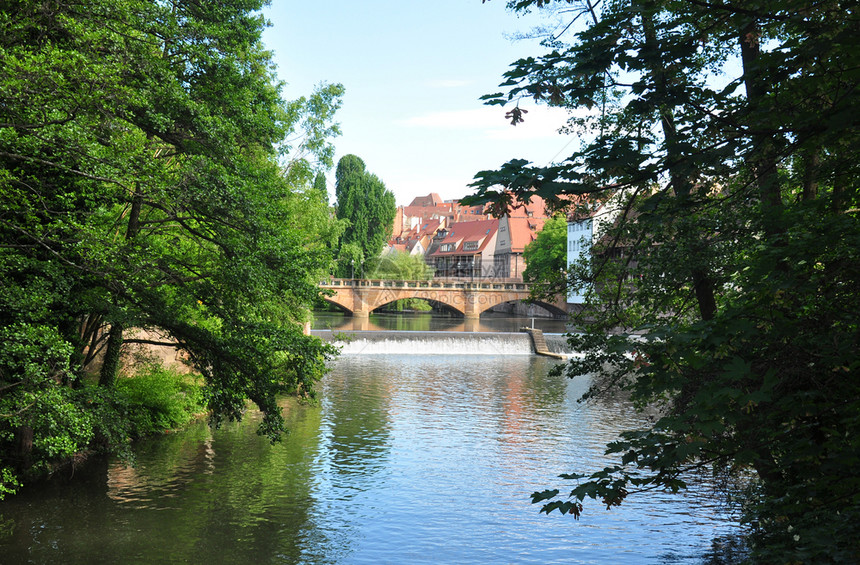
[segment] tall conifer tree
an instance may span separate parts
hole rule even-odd
[[[395,197],[377,176],[366,171],[364,162],[356,155],[346,155],[340,159],[336,171],[337,217],[348,222],[340,244],[339,265],[339,276],[353,276],[354,269],[358,269],[359,275],[367,264],[369,272],[372,268],[370,264],[377,259],[390,235],[396,211]]]

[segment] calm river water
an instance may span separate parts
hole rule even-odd
[[[509,563],[704,563],[713,539],[734,532],[708,487],[702,486],[683,496],[651,494],[607,512],[599,503],[587,504],[582,518],[540,514],[528,497],[533,491],[564,486],[557,474],[603,467],[602,446],[622,428],[636,423],[637,416],[623,403],[577,404],[585,383],[546,375],[554,361],[530,355],[343,355],[320,385],[321,399],[317,407],[284,402],[291,435],[274,447],[254,433],[258,415],[250,412],[245,421],[213,431],[203,424],[137,445],[135,466],[116,460],[96,462],[73,478],[38,486],[0,503],[0,562],[53,564],[148,563],[254,564]]]

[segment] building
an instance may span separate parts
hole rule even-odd
[[[494,254],[494,276],[501,279],[509,279],[522,280],[522,274],[525,268],[523,253],[526,246],[537,238],[537,233],[542,229],[547,219],[522,216],[518,217],[506,216],[497,220],[499,222],[497,242]]]
[[[484,206],[463,206],[457,200],[443,201],[437,193],[414,198],[410,205],[399,207],[387,252],[395,251],[424,255],[427,263],[436,270],[436,277],[460,277],[522,280],[522,274],[525,267],[523,252],[526,246],[535,239],[548,217],[544,200],[534,196],[529,203],[519,203],[510,209],[509,214],[499,219],[493,218],[487,214]]]
[[[606,230],[608,226],[619,218],[623,207],[619,203],[624,194],[622,193],[604,202],[595,204],[589,209],[583,206],[578,206],[568,220],[567,227],[567,265],[571,265],[590,255],[594,245]],[[568,304],[580,304],[584,302],[587,289],[579,289],[569,288],[567,300]]]
[[[435,269],[435,276],[443,278],[488,278],[496,276],[494,258],[500,221],[494,219],[478,221],[453,223],[449,229],[441,230],[434,239],[433,250],[429,255],[430,263]]]
[[[433,240],[438,231],[445,228],[447,224],[447,218],[435,219],[427,220],[422,223],[408,229],[400,231],[399,235],[390,239],[387,246],[383,251],[384,254],[394,251],[408,253],[412,255],[418,255],[425,256],[430,247]]]
[[[438,220],[443,226],[458,222],[484,220],[490,217],[484,212],[484,206],[463,206],[456,200],[447,201],[443,202],[438,194],[432,193],[426,196],[417,197],[407,206],[398,207],[392,232],[392,240],[409,238],[410,234],[429,221]]]
[[[592,245],[595,239],[594,228],[593,230],[594,223],[591,217],[575,219],[569,220],[567,224],[567,262],[568,266],[575,264],[584,258],[590,255]],[[568,288],[567,302],[573,304],[582,304],[585,300],[585,289]]]

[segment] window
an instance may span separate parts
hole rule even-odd
[[[478,249],[478,242],[476,241],[469,241],[464,244],[464,250],[469,251],[473,251]]]
[[[507,242],[505,241],[507,240],[501,240],[500,242],[500,246],[505,246]]]

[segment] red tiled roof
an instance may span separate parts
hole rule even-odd
[[[542,228],[547,219],[539,218],[513,217],[508,219],[511,242],[511,252],[522,252],[527,244],[536,239],[538,233]]]
[[[437,217],[444,217],[453,215],[451,203],[439,203],[441,204],[430,206],[420,206],[412,205],[403,207],[403,213],[404,217],[414,218],[415,217],[426,219]]]
[[[410,206],[419,207],[431,207],[439,205],[443,203],[443,201],[439,194],[435,193],[431,193],[428,195],[414,198]]]
[[[455,223],[449,226],[447,235],[441,240],[439,249],[431,255],[440,256],[470,254],[479,254],[484,250],[493,238],[498,229],[499,220],[487,220]],[[441,251],[448,244],[453,245],[450,251]],[[474,248],[464,249],[468,244],[476,244]]]
[[[546,218],[547,216],[546,208],[544,200],[538,196],[533,196],[528,204],[519,203],[519,206],[511,208],[508,212],[508,215],[512,218],[523,218],[527,217],[540,218]]]
[[[442,223],[440,219],[437,218],[426,221],[419,225],[416,231],[416,236],[420,238],[425,235],[432,235],[436,233],[439,229]]]

